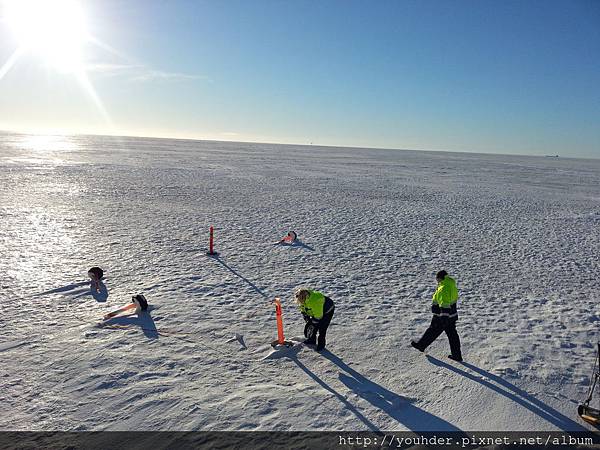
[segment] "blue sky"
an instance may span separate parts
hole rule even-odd
[[[81,62],[87,84],[73,74],[52,68],[39,52],[24,51],[0,80],[0,130],[141,135],[207,139],[438,150],[600,157],[600,0],[541,1],[330,1],[286,0],[276,1],[90,0],[81,2],[88,32],[96,41],[81,43]],[[5,16],[0,23],[0,68],[21,44]]]

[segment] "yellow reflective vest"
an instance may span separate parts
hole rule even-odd
[[[444,279],[438,283],[437,291],[433,295],[433,303],[438,305],[442,308],[447,308],[456,303],[458,299],[458,291],[455,280],[449,276],[447,274]]]
[[[310,293],[308,299],[304,303],[298,305],[301,312],[309,316],[320,320],[323,316],[323,312],[325,300],[325,296],[321,292],[315,291],[309,291]]]

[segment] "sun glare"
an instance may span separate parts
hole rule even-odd
[[[76,150],[78,147],[76,143],[68,136],[58,135],[27,135],[22,137],[19,141],[14,144],[17,148],[28,150],[34,153],[53,153],[70,152]]]
[[[4,18],[14,34],[21,47],[42,57],[53,67],[62,72],[76,72],[80,70],[83,64],[82,59],[82,48],[89,38],[82,8],[76,0],[4,0]]]

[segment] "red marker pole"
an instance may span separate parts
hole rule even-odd
[[[214,252],[213,244],[214,236],[214,229],[212,225],[211,225],[209,229],[210,232],[209,237],[209,252],[206,254],[213,256],[213,255],[217,255],[217,252]]]
[[[284,337],[282,317],[282,312],[281,303],[279,298],[275,298],[275,302],[277,325],[278,338],[277,343],[280,345],[284,345],[285,342]]]

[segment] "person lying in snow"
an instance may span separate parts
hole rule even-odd
[[[449,340],[451,351],[449,358],[456,361],[462,361],[460,340],[456,328],[456,324],[458,317],[456,304],[458,299],[458,291],[456,285],[455,280],[450,277],[444,269],[436,274],[436,279],[438,283],[438,287],[433,296],[433,303],[431,308],[433,315],[431,324],[424,334],[418,342],[411,341],[411,346],[422,352],[443,332],[445,332]]]
[[[333,316],[335,307],[334,303],[331,299],[320,292],[311,290],[304,288],[299,288],[295,293],[295,300],[306,322],[304,334],[307,339],[303,342],[310,345],[317,344],[316,350],[320,351],[324,349],[326,344],[326,333]],[[317,332],[318,334],[318,342],[317,339]]]

